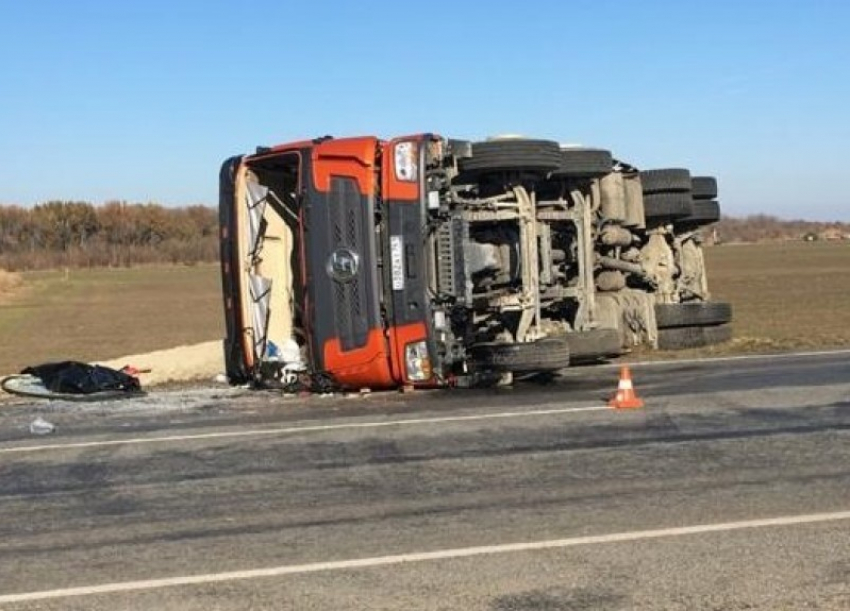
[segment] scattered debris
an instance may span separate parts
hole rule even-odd
[[[32,435],[48,435],[55,432],[55,425],[51,423],[39,416],[31,422],[29,428]]]
[[[120,369],[120,371],[130,376],[134,377],[138,377],[139,374],[152,372],[152,368],[138,368],[132,365],[127,364]]]

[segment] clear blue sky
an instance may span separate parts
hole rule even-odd
[[[426,131],[473,139],[509,132],[609,148],[621,158],[643,168],[682,166],[719,177],[723,211],[734,216],[762,212],[820,220],[850,220],[850,186],[846,180],[850,150],[850,3],[845,0],[686,1],[529,0],[393,2],[253,1],[0,0],[0,202],[28,205],[51,199],[155,201],[169,205],[217,202],[217,171],[225,156],[253,150],[254,146],[328,134],[389,136]]]

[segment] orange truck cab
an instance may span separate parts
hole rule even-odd
[[[426,291],[428,270],[424,253],[427,209],[442,186],[426,169],[440,161],[446,152],[443,140],[426,134],[386,141],[371,137],[317,140],[259,149],[255,154],[228,159],[221,170],[221,246],[227,335],[225,349],[228,377],[237,383],[275,375],[276,366],[297,363],[294,369],[328,374],[338,386],[386,388],[405,384],[438,385],[446,383],[444,373],[433,369],[433,357],[438,353]],[[285,346],[291,348],[284,356],[279,353]]]

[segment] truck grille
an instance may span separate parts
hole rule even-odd
[[[366,297],[360,286],[366,266],[372,263],[367,256],[368,250],[363,243],[364,229],[362,225],[365,216],[361,209],[364,205],[355,180],[347,177],[332,177],[328,204],[328,213],[330,217],[332,242],[331,251],[344,247],[352,250],[360,256],[360,268],[355,278],[348,282],[334,282],[334,309],[335,325],[342,349],[346,351],[365,346],[368,339],[369,321],[366,315],[368,308]]]

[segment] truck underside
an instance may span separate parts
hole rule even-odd
[[[376,142],[358,165],[343,165],[338,142],[327,188],[312,182],[320,171],[322,142],[229,160],[221,170],[222,271],[227,327],[225,350],[229,378],[234,382],[275,380],[285,386],[320,373],[341,387],[371,386],[477,384],[509,381],[514,375],[556,371],[570,365],[614,357],[641,343],[663,349],[696,347],[729,339],[730,305],[711,301],[702,250],[704,228],[719,219],[716,181],[710,177],[692,177],[684,168],[642,171],[613,159],[607,150],[559,146],[553,141],[510,138],[469,144],[426,135],[401,151],[417,145],[411,168],[400,170],[399,144]],[[393,200],[403,187],[387,178],[391,174],[402,181],[415,177],[420,187],[415,203]]]

